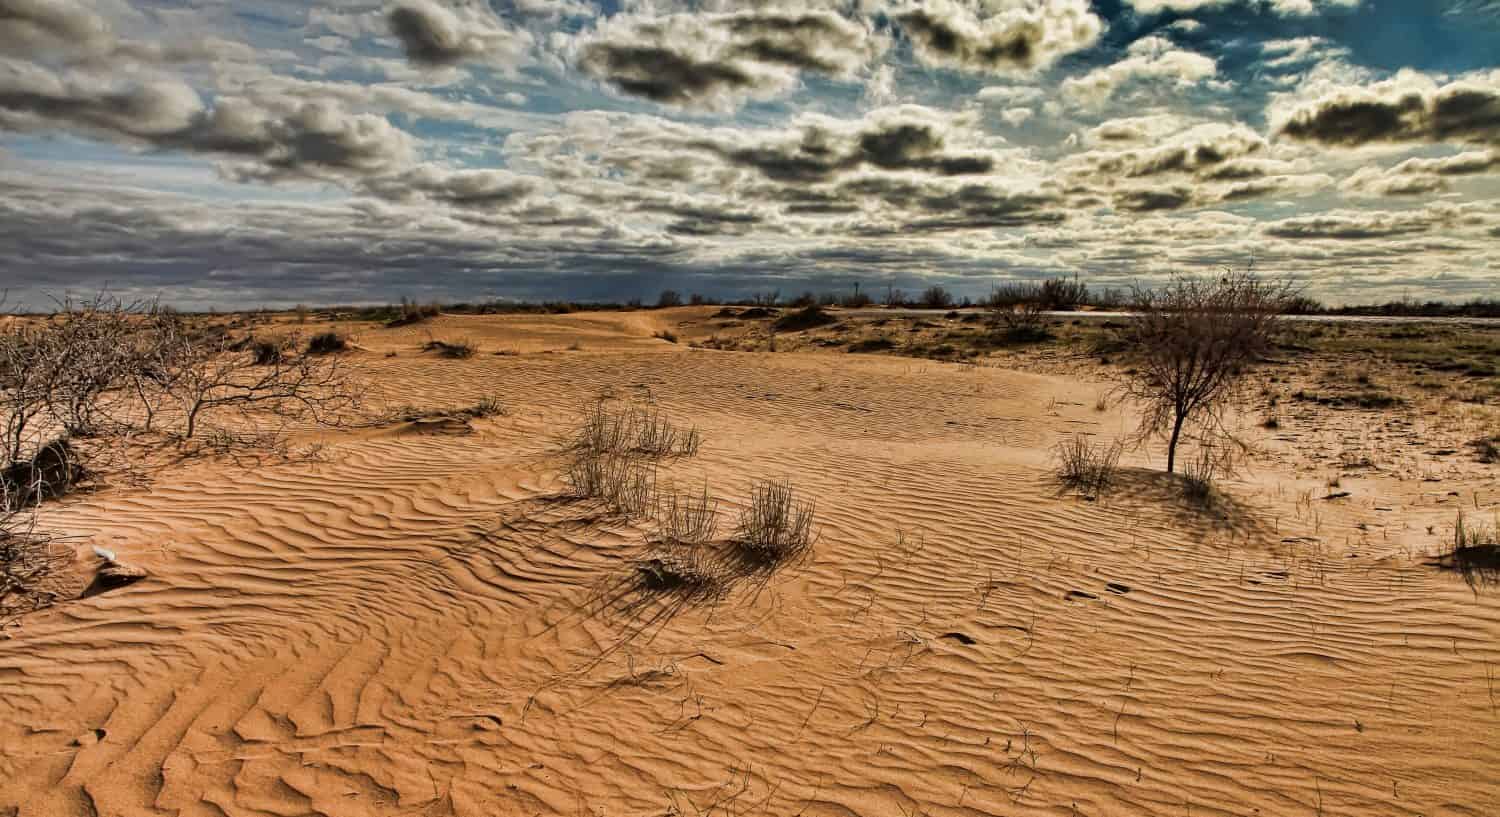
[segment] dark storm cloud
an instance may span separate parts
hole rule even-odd
[[[399,41],[406,57],[415,64],[426,67],[445,67],[466,61],[501,56],[514,57],[516,51],[525,46],[527,37],[521,33],[507,30],[484,9],[475,8],[466,3],[453,10],[434,0],[402,0],[387,12],[386,19],[391,32]],[[464,11],[463,17],[456,10]]]
[[[276,113],[239,98],[220,98],[212,108],[205,108],[195,92],[183,84],[166,81],[124,87],[57,76],[37,66],[0,66],[0,128],[29,131],[62,128],[117,141],[218,156],[240,162],[229,173],[235,178],[269,180],[294,177],[325,178],[386,172],[409,159],[412,149],[411,138],[380,116],[348,113],[336,105],[310,102]]]
[[[989,173],[995,165],[993,157],[977,152],[948,152],[949,137],[941,124],[930,120],[895,116],[864,124],[850,139],[812,126],[805,128],[796,142],[779,141],[761,145],[730,147],[709,143],[701,144],[733,164],[756,170],[767,178],[784,183],[808,183],[824,181],[836,175],[866,166],[895,171],[920,171],[945,176],[956,176]]]
[[[723,90],[734,92],[756,87],[760,80],[732,62],[699,61],[663,46],[607,43],[593,43],[585,48],[579,66],[585,71],[608,82],[626,93],[661,103],[686,104],[705,98],[713,92]]]
[[[1115,196],[1114,203],[1117,208],[1134,212],[1149,212],[1180,209],[1189,205],[1193,200],[1193,191],[1185,187],[1176,187],[1171,189],[1126,191]]]
[[[1280,134],[1294,139],[1341,147],[1356,147],[1373,143],[1436,142],[1500,144],[1500,80],[1490,79],[1463,79],[1438,87],[1403,87],[1398,83],[1375,88],[1346,88],[1298,106],[1284,115],[1275,130]]]
[[[583,71],[625,93],[660,103],[688,107],[728,108],[749,97],[767,96],[789,87],[800,70],[847,77],[868,62],[878,49],[865,28],[829,11],[794,12],[754,9],[729,13],[623,18],[582,37],[576,65]]]
[[[1048,66],[1059,56],[1089,47],[1097,40],[1103,25],[1084,0],[1046,0],[1023,7],[1019,5],[998,13],[982,12],[973,5],[951,0],[929,0],[929,2],[904,4],[892,17],[911,40],[918,57],[931,64],[978,72],[1009,71],[1030,71]]]

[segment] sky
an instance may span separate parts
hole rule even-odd
[[[297,2],[290,0],[0,0],[0,285],[20,304],[102,289],[197,308],[505,299],[652,300],[664,287],[722,298],[762,293],[918,291],[934,283],[977,298],[1002,282],[1075,275],[1093,287],[1141,285],[1233,267],[1296,280],[1330,304],[1500,295],[1500,0],[429,0]]]

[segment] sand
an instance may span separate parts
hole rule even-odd
[[[468,423],[302,432],[326,445],[318,462],[200,458],[160,468],[146,487],[118,486],[53,503],[45,523],[75,536],[81,564],[93,564],[92,544],[150,572],[146,580],[30,615],[0,636],[0,814],[37,815],[1265,815],[1494,815],[1500,807],[1500,600],[1424,564],[1460,503],[1484,517],[1497,507],[1494,470],[1438,484],[1388,473],[1360,476],[1348,500],[1324,501],[1320,473],[1298,458],[1296,434],[1263,432],[1268,454],[1226,489],[1229,498],[1211,515],[1182,506],[1159,475],[1160,451],[1130,452],[1121,489],[1094,502],[1060,491],[1048,476],[1050,446],[1075,431],[1118,436],[1131,426],[1121,409],[1094,410],[1101,384],[1081,377],[855,354],[713,352],[651,337],[703,309],[606,315],[446,317],[400,330],[360,326],[350,361],[366,369],[388,401],[441,409],[498,396],[510,413]],[[786,478],[817,503],[820,535],[810,560],[706,607],[599,604],[640,552],[648,523],[612,520],[587,504],[563,501],[556,439],[581,405],[603,392],[654,403],[704,434],[699,456],[663,464],[662,481],[741,503],[753,479]],[[419,350],[428,336],[478,342],[475,358],[453,361]]]

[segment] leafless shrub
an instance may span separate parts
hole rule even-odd
[[[44,490],[42,485],[32,485],[0,497],[0,626],[19,615],[47,606],[53,600],[45,587],[47,579],[66,562],[68,554],[55,547],[54,537],[37,529],[34,500],[23,499],[23,495],[37,496]]]
[[[1122,395],[1140,403],[1144,410],[1138,430],[1139,441],[1165,435],[1168,440],[1167,472],[1175,471],[1176,450],[1184,428],[1191,424],[1216,434],[1223,434],[1223,411],[1236,400],[1243,379],[1250,366],[1269,350],[1281,323],[1281,309],[1296,292],[1292,284],[1263,282],[1248,273],[1229,271],[1219,278],[1208,280],[1178,278],[1159,290],[1135,290],[1135,310],[1123,334],[1134,354],[1134,365],[1121,387]]]
[[[797,562],[810,553],[814,540],[815,502],[799,501],[789,482],[758,481],[752,485],[749,504],[741,513],[734,540],[741,552],[752,564],[762,566],[778,566]]]
[[[273,365],[283,362],[291,348],[289,340],[285,338],[262,338],[252,340],[250,346],[256,365],[266,366]]]
[[[1070,488],[1092,495],[1102,495],[1109,487],[1114,478],[1123,447],[1118,441],[1107,444],[1091,442],[1085,435],[1078,434],[1059,443],[1054,449],[1055,473],[1060,482]]]
[[[180,405],[184,426],[181,437],[192,439],[205,412],[260,409],[288,418],[327,422],[342,409],[356,407],[359,395],[352,379],[336,357],[323,357],[308,353],[258,365],[253,354],[233,351],[234,344],[225,337],[206,335],[184,325],[162,324],[154,355],[156,370],[151,382]]]
[[[348,342],[347,337],[337,332],[328,331],[314,335],[309,341],[307,348],[307,354],[314,355],[327,355],[343,352],[348,349]]]

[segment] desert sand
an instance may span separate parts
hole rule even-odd
[[[688,347],[708,309],[546,316],[448,316],[402,330],[352,325],[358,348],[348,354],[388,402],[441,410],[496,396],[509,411],[491,419],[298,432],[297,444],[321,443],[318,458],[202,457],[154,469],[148,484],[114,486],[49,504],[44,523],[71,536],[81,568],[92,568],[96,544],[149,571],[148,580],[32,613],[0,634],[0,814],[27,815],[1230,815],[1500,815],[1500,600],[1426,564],[1460,506],[1487,519],[1500,503],[1494,466],[1424,478],[1395,467],[1345,478],[1346,498],[1324,501],[1326,472],[1313,459],[1343,436],[1379,452],[1397,445],[1363,419],[1258,432],[1264,453],[1224,487],[1226,499],[1213,514],[1182,507],[1165,485],[1159,449],[1129,451],[1123,487],[1093,501],[1060,490],[1050,477],[1050,447],[1078,430],[1110,438],[1133,427],[1128,407],[1095,408],[1103,384],[1082,375],[832,352],[726,352]],[[557,441],[582,406],[601,394],[650,403],[704,437],[698,456],[662,463],[661,484],[714,492],[733,511],[755,479],[786,479],[817,504],[818,538],[810,559],[711,604],[683,606],[611,595],[641,550],[650,522],[613,519],[588,503],[563,501]],[[481,353],[463,361],[421,352],[428,335],[473,338]],[[681,344],[652,337],[666,328],[685,333]]]

